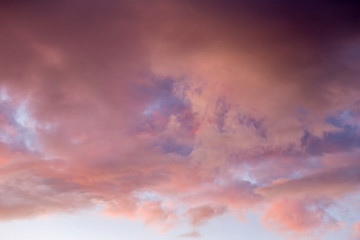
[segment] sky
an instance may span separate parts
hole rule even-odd
[[[87,0],[5,0],[0,2],[0,238],[8,240],[153,240],[193,239],[264,240],[314,240],[360,240],[360,2],[352,0],[274,1],[226,0]]]

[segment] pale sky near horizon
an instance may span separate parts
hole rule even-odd
[[[58,214],[34,218],[30,219],[14,220],[0,224],[0,239],[13,240],[23,239],[30,240],[61,240],[65,239],[70,240],[117,240],[121,239],[126,240],[155,240],[190,239],[180,235],[192,231],[192,227],[186,224],[182,224],[173,229],[162,233],[138,220],[129,220],[102,215],[97,211],[87,211],[70,214]],[[204,234],[199,238],[194,239],[215,240],[219,239],[236,240],[250,240],[254,239],[259,240],[286,240],[286,237],[267,229],[263,228],[255,215],[250,214],[246,220],[237,219],[227,214],[226,215],[212,220],[200,229]],[[325,235],[327,240],[337,240],[351,231],[348,225],[347,229],[333,231]]]
[[[164,233],[161,233],[155,229],[150,227],[138,220],[128,220],[90,213],[84,213],[55,215],[33,219],[17,220],[11,221],[0,226],[0,235],[1,239],[14,240],[20,239],[55,240],[65,239],[70,240],[116,240],[120,239],[131,240],[144,240],[157,239],[161,240],[182,239],[190,239],[179,236],[192,229],[191,227],[183,225]],[[229,216],[223,216],[218,219],[214,219],[206,226],[202,227],[203,232],[207,232],[200,239],[212,240],[225,238],[230,240],[245,239],[272,240],[281,240],[285,239],[278,234],[272,233],[261,228],[259,224],[253,219],[249,219],[247,223],[243,222],[239,222]]]
[[[0,240],[153,240],[193,239],[214,240],[314,240],[360,239],[360,2],[349,0],[315,1],[257,0],[60,0],[6,0],[0,2]]]

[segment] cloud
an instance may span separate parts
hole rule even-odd
[[[325,171],[321,171],[313,174],[296,179],[292,179],[288,180],[284,179],[280,181],[275,181],[272,185],[261,187],[255,190],[256,192],[265,196],[271,199],[284,197],[285,196],[307,196],[305,195],[319,196],[334,197],[352,192],[358,190],[358,185],[360,180],[359,175],[360,169],[358,165],[353,166],[349,166],[335,169],[329,169]]]
[[[205,206],[202,206],[191,208],[187,210],[186,214],[189,218],[192,225],[197,226],[202,224],[206,222],[207,220],[217,216],[221,215],[225,213],[226,209],[225,207],[216,207],[207,205],[203,205]]]
[[[352,239],[354,239],[355,240],[360,238],[360,222],[356,222],[355,224],[354,222],[352,234]]]
[[[298,233],[301,235],[312,233],[310,234],[318,234],[325,230],[328,230],[337,227],[338,223],[326,210],[328,203],[323,200],[299,199],[281,199],[273,202],[263,215],[263,221],[268,224],[270,228],[274,228],[283,231],[293,233]]]
[[[178,220],[176,214],[173,209],[165,208],[162,206],[160,201],[155,201],[157,202],[144,202],[141,206],[138,211],[140,218],[144,219],[145,222],[149,224],[157,225],[163,230],[161,231],[165,231],[172,227]]]
[[[311,232],[316,228],[329,229],[342,219],[332,218],[326,202],[347,201],[345,197],[358,194],[359,172],[358,156],[360,144],[359,129],[360,114],[359,92],[359,5],[353,1],[324,2],[282,1],[214,1],[210,4],[195,0],[185,2],[153,0],[139,4],[133,1],[61,1],[50,2],[40,1],[2,1],[0,9],[1,30],[0,53],[0,192],[6,193],[0,202],[2,220],[103,206],[103,213],[139,219],[162,230],[172,227],[185,216],[195,226],[227,212],[245,217],[247,211],[260,211],[266,224],[275,225],[285,232]],[[153,192],[159,195],[159,199],[143,199],[139,193]],[[197,238],[197,232],[187,234]]]

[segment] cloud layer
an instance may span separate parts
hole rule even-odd
[[[340,222],[354,220],[332,214],[340,205],[359,193],[360,179],[360,78],[360,5],[354,1],[311,2],[295,1],[209,1],[102,1],[34,1],[2,1],[0,8],[0,85],[0,214],[0,219],[5,220],[102,206],[104,213],[140,219],[165,231],[184,219],[196,227],[226,212],[243,217],[247,211],[261,211],[263,224],[286,233],[315,234],[340,227]],[[183,237],[201,237],[196,230]]]

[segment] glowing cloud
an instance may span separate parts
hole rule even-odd
[[[0,217],[3,221],[61,212],[75,212],[82,209],[101,208],[105,214],[140,220],[164,232],[183,223],[190,223],[191,230],[180,237],[201,238],[198,227],[223,214],[231,214],[244,219],[249,211],[257,213],[265,227],[293,236],[314,236],[343,227],[339,222],[352,222],[351,216],[336,214],[351,198],[359,199],[360,173],[359,155],[360,151],[360,5],[354,1],[251,1],[166,1],[158,0],[142,1],[48,1],[1,1],[0,6],[0,194]],[[358,236],[357,224],[353,235]]]

